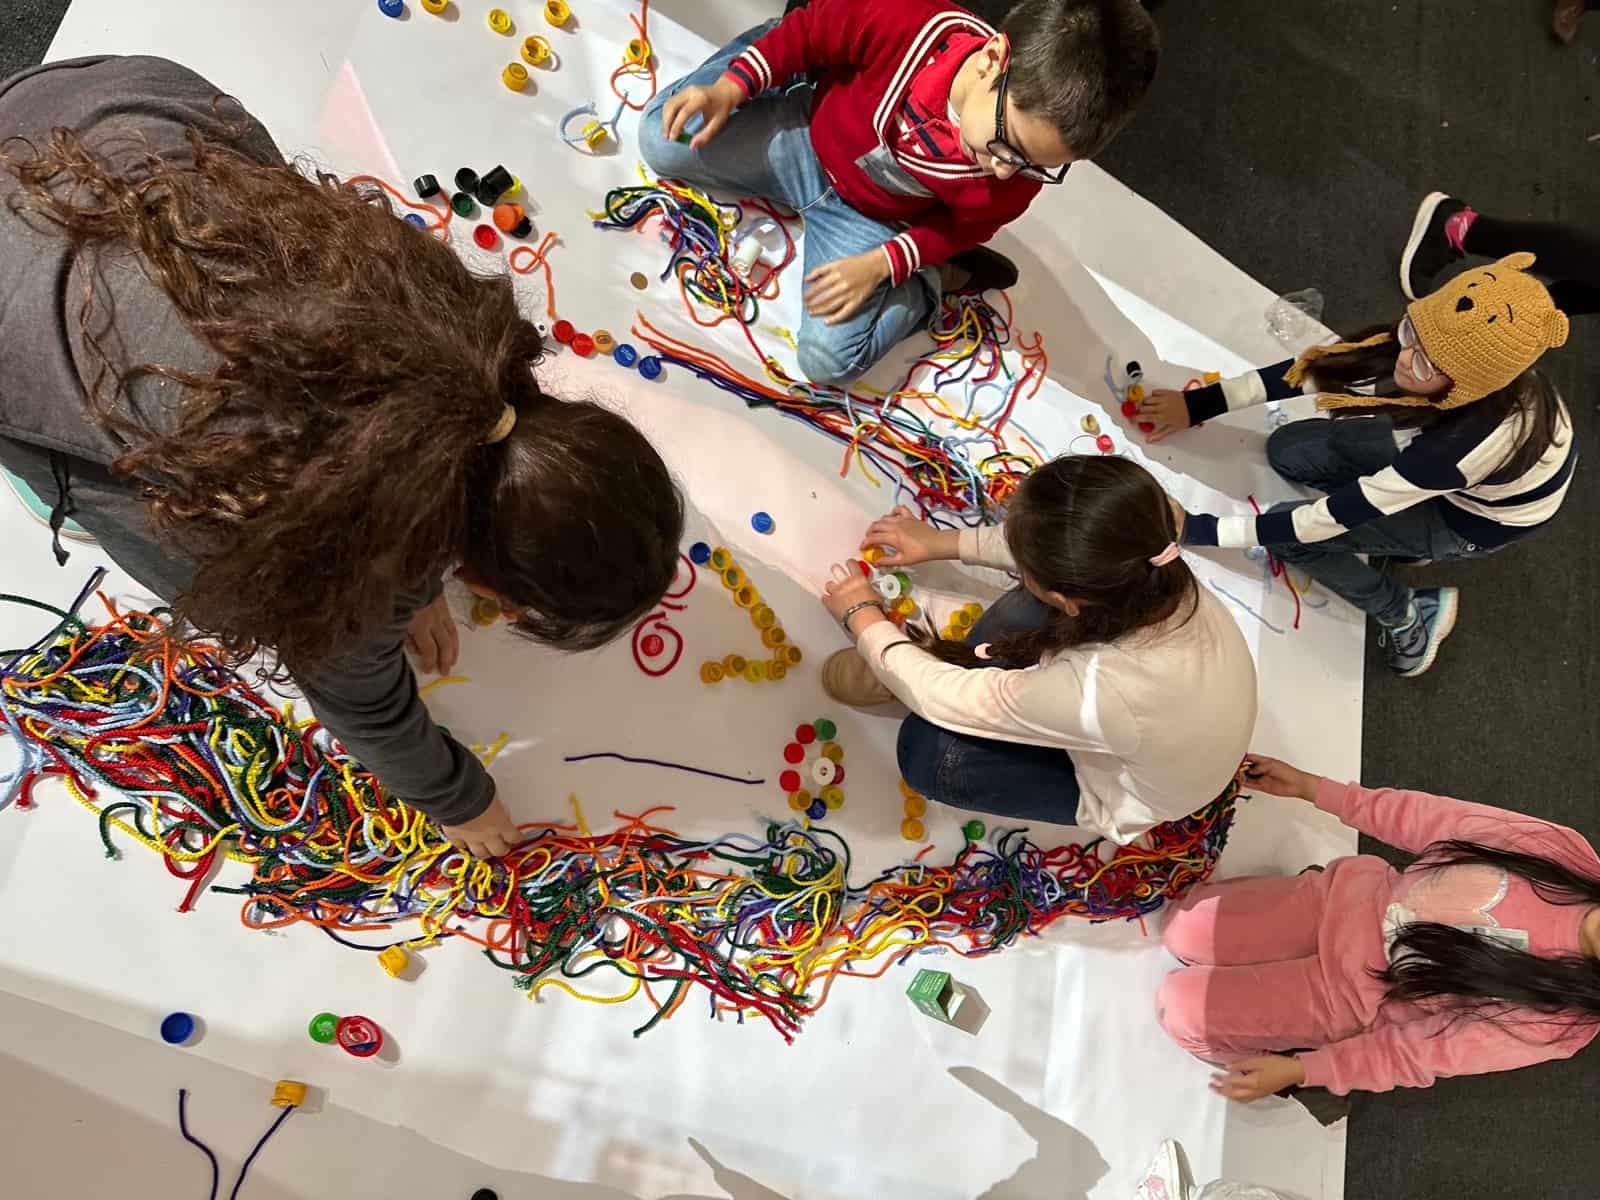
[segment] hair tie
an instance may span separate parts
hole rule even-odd
[[[1155,567],[1165,566],[1178,558],[1180,551],[1177,542],[1169,542],[1165,548],[1156,555],[1149,558],[1148,562]]]
[[[490,445],[498,443],[508,437],[517,422],[517,411],[510,405],[505,405],[497,421],[480,445]]]
[[[975,657],[981,660],[987,661],[991,660],[993,656],[991,643],[986,642],[980,644],[974,648],[973,652]]]

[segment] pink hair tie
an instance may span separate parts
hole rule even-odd
[[[986,642],[975,647],[973,652],[976,658],[987,661],[992,659],[992,648],[991,643]]]
[[[1148,560],[1152,566],[1159,567],[1167,565],[1179,557],[1180,550],[1177,542],[1170,542],[1162,551]]]

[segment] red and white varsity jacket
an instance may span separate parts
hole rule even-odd
[[[819,73],[809,130],[813,148],[840,198],[870,218],[908,225],[884,245],[893,283],[900,284],[916,270],[988,241],[1003,226],[1023,213],[1042,185],[1018,174],[1001,181],[968,157],[948,113],[950,85],[963,61],[995,33],[993,29],[947,0],[814,0],[790,14],[736,59],[725,73],[750,97],[806,71]]]

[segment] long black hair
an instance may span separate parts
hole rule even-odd
[[[1131,632],[1166,620],[1186,605],[1190,616],[1199,602],[1196,579],[1180,556],[1158,567],[1150,563],[1180,536],[1166,492],[1150,473],[1133,461],[1115,456],[1066,455],[1046,463],[1027,476],[1009,503],[1003,532],[1017,568],[1040,587],[1077,600],[1082,607],[1076,617],[1053,608],[1042,628],[1003,636],[992,643],[990,659],[978,660],[972,647],[950,639],[933,641],[913,631],[930,653],[957,665],[1023,668],[1037,664],[1044,655],[1079,645],[1112,642]]]
[[[1488,483],[1510,482],[1528,471],[1554,444],[1567,423],[1562,416],[1560,394],[1545,374],[1530,367],[1505,387],[1474,402],[1474,409],[1493,412],[1498,421],[1517,420],[1515,447],[1487,478]],[[1360,386],[1371,386],[1378,399],[1400,394],[1393,377],[1400,347],[1397,324],[1373,325],[1340,340],[1357,343],[1388,331],[1392,336],[1388,342],[1325,355],[1311,363],[1311,378],[1319,390],[1341,392]],[[1449,418],[1460,409],[1443,411],[1423,406],[1378,404],[1368,407],[1333,409],[1331,415],[1336,418],[1380,413],[1389,416],[1397,428],[1425,429]]]
[[[1402,927],[1390,951],[1390,967],[1373,974],[1389,985],[1385,999],[1454,1012],[1461,1019],[1486,1018],[1505,1024],[1515,1023],[1516,1010],[1530,1010],[1545,1018],[1566,1019],[1573,1024],[1600,1024],[1600,959],[1581,953],[1549,957],[1519,950],[1453,926],[1430,922],[1415,922]],[[1600,878],[1588,876],[1546,858],[1465,840],[1448,840],[1430,845],[1408,870],[1471,865],[1491,866],[1526,880],[1540,899],[1559,906],[1600,906]]]

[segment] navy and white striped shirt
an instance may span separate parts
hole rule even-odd
[[[1554,440],[1537,462],[1511,479],[1498,469],[1517,446],[1521,419],[1515,412],[1498,420],[1491,410],[1475,403],[1442,413],[1437,423],[1418,432],[1386,468],[1356,480],[1318,500],[1280,511],[1248,516],[1189,515],[1182,534],[1185,544],[1243,547],[1322,542],[1368,523],[1428,501],[1439,500],[1442,519],[1463,538],[1483,548],[1507,544],[1554,517],[1566,495],[1576,460],[1571,418],[1559,399],[1560,412]],[[1235,410],[1300,394],[1282,378],[1292,359],[1273,366],[1186,393],[1191,423]]]

